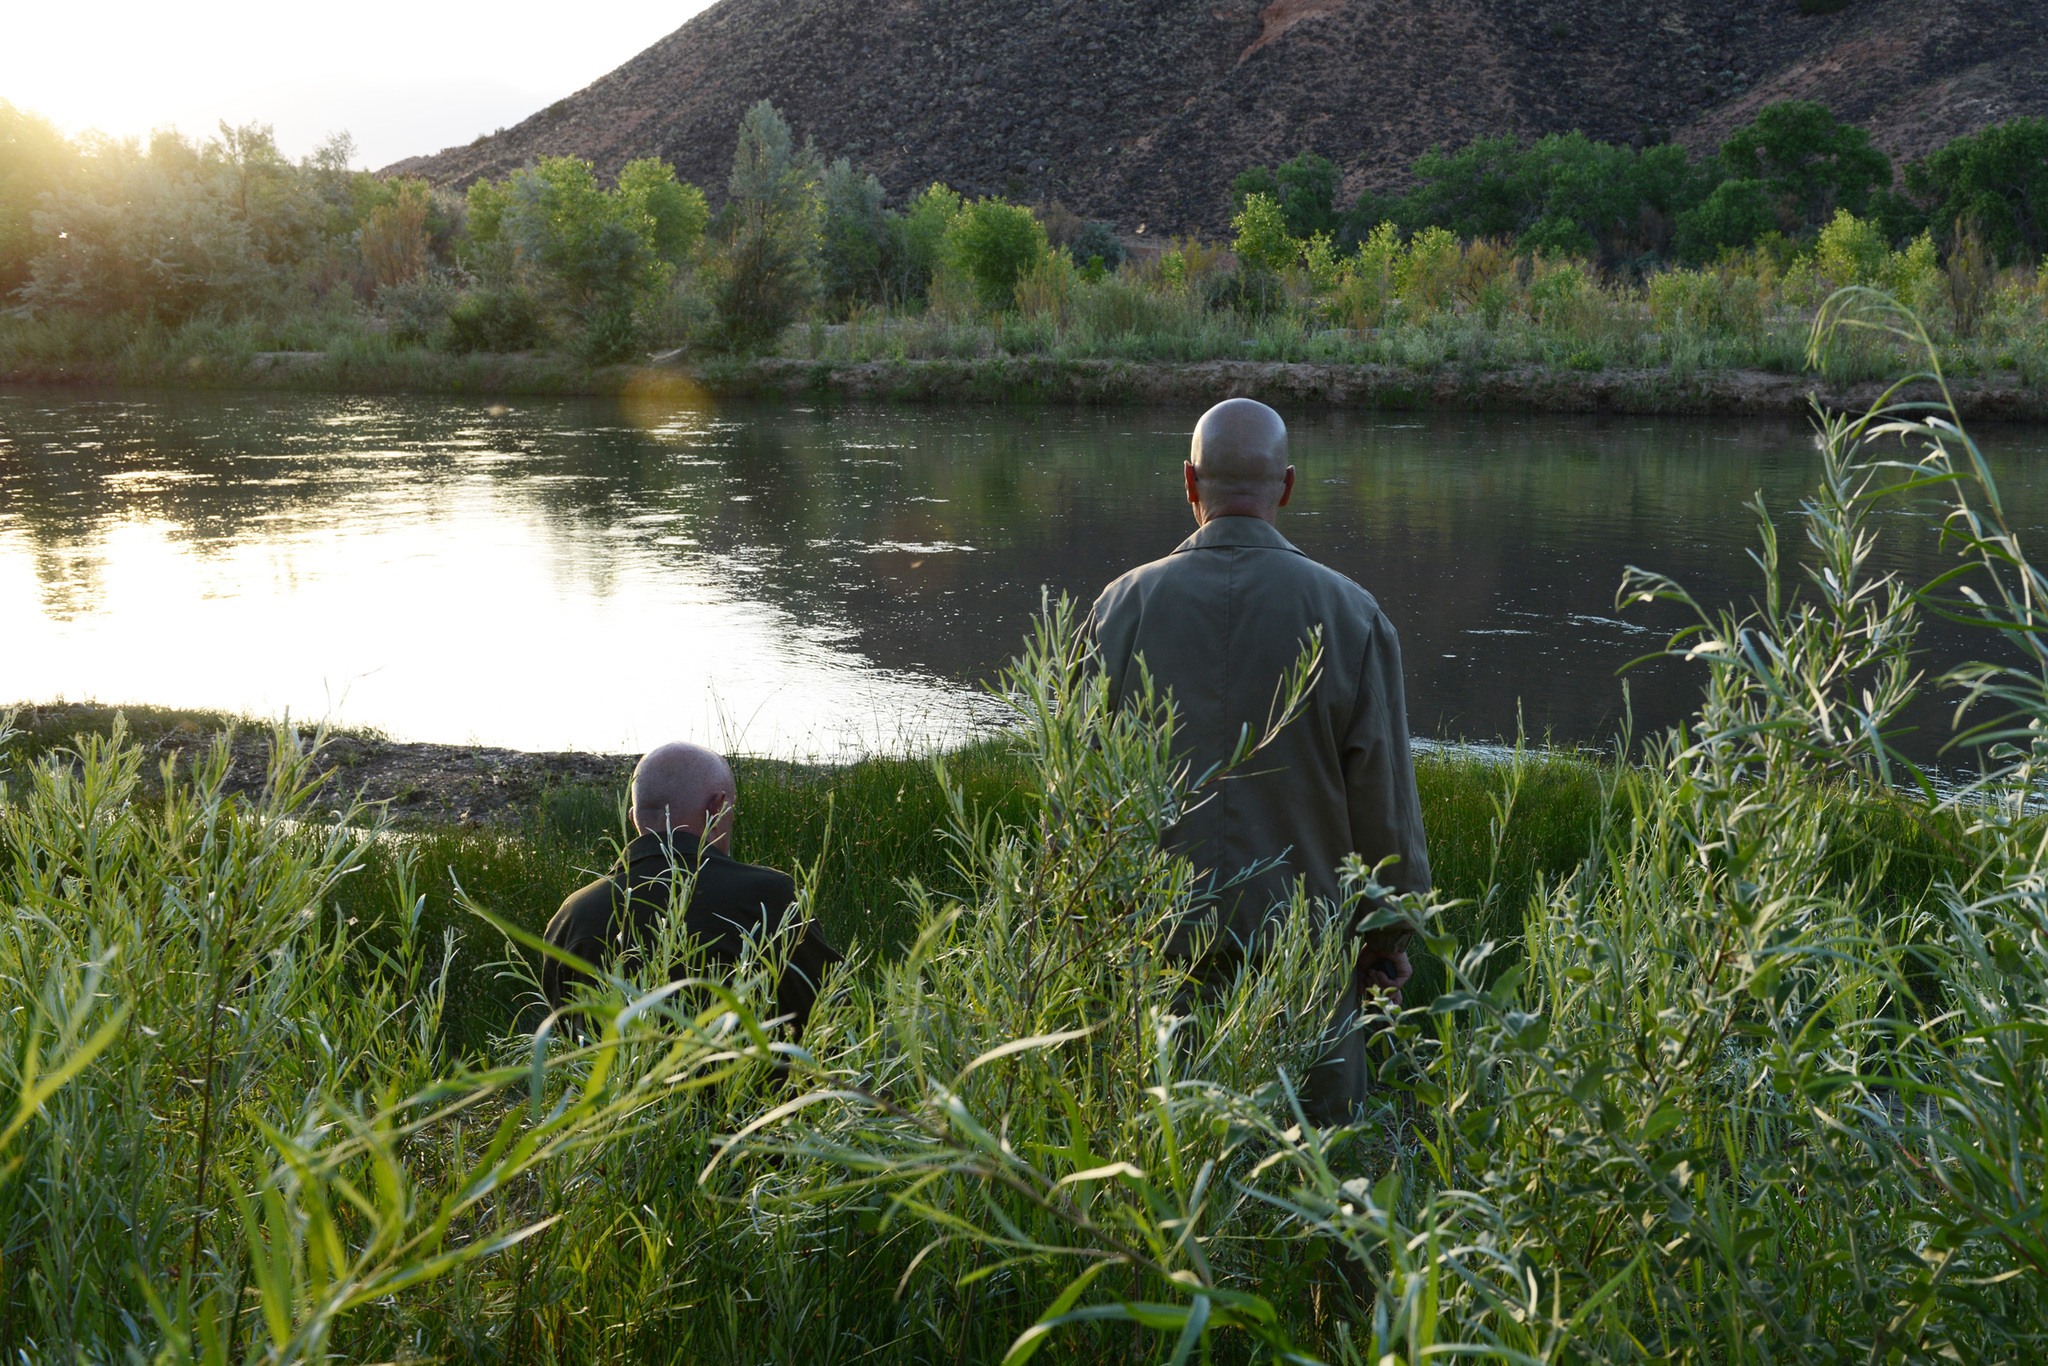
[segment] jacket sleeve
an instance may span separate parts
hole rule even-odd
[[[1398,634],[1383,614],[1376,614],[1361,665],[1356,699],[1344,751],[1344,775],[1353,849],[1370,865],[1394,854],[1401,860],[1382,875],[1388,885],[1402,892],[1424,892],[1432,886],[1427,848],[1411,753]]]

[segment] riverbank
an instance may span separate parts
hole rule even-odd
[[[926,403],[1021,403],[1189,406],[1242,395],[1290,408],[1703,416],[1804,416],[1815,399],[1830,411],[1864,412],[1885,388],[1881,382],[1840,383],[1812,374],[1745,369],[1465,367],[1448,362],[1433,368],[1299,361],[1138,361],[1003,355],[970,358],[838,361],[775,357],[591,367],[564,353],[466,354],[402,350],[387,352],[265,352],[187,357],[172,361],[109,360],[17,363],[0,370],[0,384],[78,388],[124,386],[320,392],[445,394],[483,399],[524,396],[613,396],[682,404],[751,399],[818,399]],[[2013,372],[1951,378],[1956,404],[1967,421],[2048,422],[2048,387],[2026,384]]]
[[[323,812],[350,809],[406,837],[373,858],[374,873],[343,893],[351,911],[368,923],[385,913],[391,848],[412,851],[431,924],[472,935],[478,926],[454,904],[458,885],[512,923],[538,933],[567,892],[609,866],[624,836],[625,793],[636,757],[397,741],[372,731],[328,732],[314,757]],[[949,813],[936,765],[977,809],[1016,823],[1028,817],[1032,768],[1000,737],[935,756],[883,755],[840,764],[807,764],[736,755],[741,806],[734,855],[815,878],[816,912],[831,937],[893,957],[916,931],[904,884],[948,887],[956,874],[942,833]],[[1452,919],[1467,942],[1520,940],[1522,910],[1539,887],[1569,875],[1589,853],[1606,786],[1630,776],[1585,753],[1538,749],[1523,756],[1516,796],[1503,829],[1497,804],[1508,776],[1500,751],[1433,747],[1417,755],[1416,770],[1435,883],[1465,905]],[[224,788],[250,796],[264,787],[274,735],[269,722],[215,712],[92,703],[44,703],[14,707],[15,738],[0,750],[0,780],[18,787],[25,772],[49,756],[120,730],[141,752],[144,790],[160,792],[163,771],[189,775],[219,741],[230,748]],[[1833,847],[1844,868],[1882,848],[1887,895],[1914,904],[1948,868],[1942,827],[1927,811],[1842,802]],[[474,956],[452,991],[458,1033],[482,1040],[517,1005]]]
[[[371,731],[334,731],[324,737],[314,757],[322,813],[360,806],[360,819],[382,821],[416,851],[433,920],[461,923],[450,892],[458,883],[516,924],[538,932],[568,890],[609,864],[623,835],[625,793],[636,757],[397,741]],[[882,755],[842,764],[810,764],[736,756],[741,805],[733,852],[741,859],[815,873],[818,915],[834,938],[893,954],[916,929],[901,884],[945,886],[953,874],[943,830],[948,814],[936,763],[975,807],[1014,822],[1026,818],[1031,768],[999,737],[935,756]],[[1418,757],[1418,778],[1437,883],[1456,896],[1493,902],[1492,923],[1466,928],[1505,940],[1518,937],[1520,906],[1539,881],[1565,875],[1585,856],[1605,769],[1591,759],[1559,750],[1531,754],[1516,810],[1497,854],[1492,829],[1503,766],[1495,755],[1436,748]],[[0,770],[14,786],[41,760],[120,730],[141,753],[144,790],[160,792],[163,772],[189,776],[220,741],[229,747],[224,790],[248,796],[263,790],[274,734],[268,722],[214,712],[91,703],[45,703],[14,708],[15,739],[0,751]],[[381,913],[382,878],[364,882],[364,919]],[[479,1007],[478,1028],[500,1007]]]

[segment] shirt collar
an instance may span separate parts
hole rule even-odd
[[[1301,554],[1273,525],[1258,517],[1239,515],[1229,515],[1212,518],[1178,546],[1173,554],[1196,549],[1219,548],[1260,548],[1281,550]]]

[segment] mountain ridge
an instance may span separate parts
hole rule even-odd
[[[2048,26],[2040,0],[1863,0],[1831,15],[1804,15],[1795,1],[1668,0],[1652,5],[1611,0],[979,0],[723,0],[588,87],[496,135],[384,168],[452,187],[506,174],[544,155],[581,155],[608,176],[633,157],[657,155],[721,200],[740,116],[758,98],[774,99],[799,134],[875,173],[894,197],[939,180],[967,193],[1053,200],[1127,231],[1219,233],[1228,224],[1228,182],[1238,170],[1313,148],[1343,168],[1345,196],[1400,187],[1416,154],[1484,135],[1568,132],[1635,144],[1670,139],[1704,151],[1771,99],[1816,98],[1865,129],[1897,160],[1924,153],[1952,137],[2021,114],[2048,114]]]

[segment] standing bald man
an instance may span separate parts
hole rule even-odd
[[[616,966],[620,958],[654,944],[661,917],[681,912],[685,932],[707,947],[711,962],[728,967],[739,959],[745,941],[781,931],[797,896],[792,878],[775,869],[739,862],[728,855],[737,811],[736,785],[729,763],[718,753],[694,744],[669,743],[648,752],[637,765],[632,780],[629,818],[636,835],[612,873],[570,894],[544,932],[548,942],[593,965]],[[777,1014],[791,1017],[800,1036],[826,968],[842,960],[813,923],[802,926],[777,990]],[[584,975],[550,957],[543,963],[542,986],[551,1007],[560,1010]],[[674,905],[678,885],[688,888],[687,903]]]
[[[1249,399],[1231,399],[1209,410],[1197,424],[1183,478],[1198,530],[1166,558],[1135,568],[1109,585],[1095,602],[1089,622],[1113,699],[1138,685],[1137,659],[1177,704],[1176,754],[1198,773],[1228,758],[1244,725],[1261,734],[1280,681],[1320,626],[1323,666],[1304,710],[1274,741],[1170,832],[1167,844],[1220,882],[1265,859],[1281,859],[1279,866],[1227,894],[1219,908],[1221,961],[1255,952],[1261,926],[1291,899],[1296,878],[1312,898],[1339,898],[1338,866],[1354,851],[1369,865],[1399,857],[1382,879],[1399,892],[1427,890],[1430,873],[1410,751],[1398,637],[1372,596],[1352,580],[1309,559],[1278,532],[1275,521],[1295,489],[1284,423],[1273,409]],[[1333,1048],[1303,1087],[1318,1119],[1341,1123],[1366,1095],[1370,1081],[1359,1007],[1372,988],[1397,994],[1410,975],[1402,931],[1381,931],[1365,938],[1333,1032]]]

